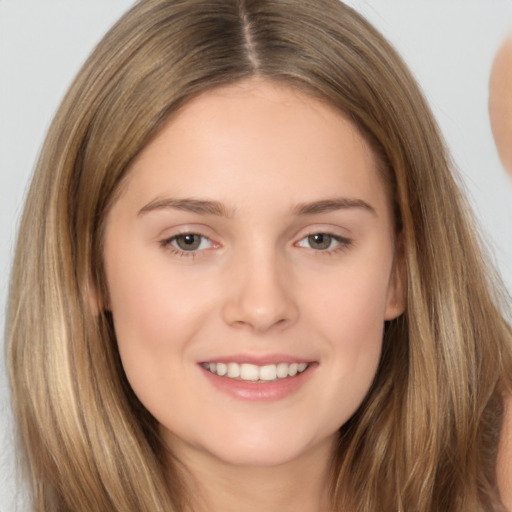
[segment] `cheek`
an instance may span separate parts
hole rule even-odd
[[[383,319],[383,303],[381,298],[372,293],[358,293],[354,290],[349,296],[339,297],[337,303],[340,309],[330,308],[325,312],[330,347],[335,355],[333,361],[339,370],[340,380],[344,380],[345,386],[347,381],[357,389],[362,385],[364,394],[372,381],[379,362],[382,345],[384,320]]]
[[[155,389],[159,389],[164,396],[169,386],[162,385],[173,375],[177,375],[176,371],[186,357],[188,341],[193,338],[199,326],[198,320],[204,310],[196,289],[190,287],[183,277],[169,275],[168,265],[161,261],[148,263],[146,255],[139,255],[137,250],[111,252],[106,263],[110,302],[120,357],[128,380],[140,400],[151,409]]]
[[[169,303],[173,301],[164,282],[155,280],[146,269],[136,272],[127,273],[122,271],[122,259],[116,270],[110,272],[108,285],[109,287],[111,307],[115,325],[116,333],[121,351],[125,346],[140,345],[144,347],[152,346],[154,350],[166,335],[166,325],[173,324],[172,320],[169,316]]]
[[[189,300],[183,300],[183,294],[179,293],[163,279],[152,279],[148,272],[142,272],[117,287],[117,283],[112,282],[112,291],[113,317],[119,353],[126,377],[134,393],[145,407],[159,422],[174,425],[170,411],[178,410],[187,411],[190,403],[194,403],[194,397],[191,393],[193,378],[189,346],[198,329],[197,312],[191,309]]]
[[[193,277],[185,270],[171,266],[163,255],[159,254],[148,256],[148,250],[144,248],[140,250],[132,248],[125,251],[118,251],[110,256],[107,266],[107,281],[111,307],[120,344],[139,344],[144,348],[157,348],[162,342],[167,346],[170,340],[178,342],[181,338],[180,334],[192,330],[203,313],[209,300],[207,291],[199,278]]]
[[[341,416],[336,419],[342,424],[352,415],[365,397],[373,381],[379,364],[382,347],[383,333],[387,301],[388,281],[390,263],[382,266],[374,261],[372,265],[356,265],[338,274],[336,278],[318,289],[311,295],[317,298],[310,302],[311,320],[321,330],[322,338],[327,341],[324,346],[326,351],[325,358],[331,371],[331,397],[335,402],[342,401],[344,405],[339,408]]]
[[[310,306],[332,337],[348,347],[354,345],[355,351],[369,343],[375,343],[376,332],[380,340],[386,314],[388,301],[388,288],[391,262],[383,262],[373,259],[367,263],[363,260],[345,268],[316,289]]]

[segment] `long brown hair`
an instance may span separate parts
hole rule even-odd
[[[56,115],[40,157],[23,214],[12,276],[7,324],[7,348],[13,404],[37,512],[92,511],[181,511],[187,499],[180,463],[165,454],[155,421],[138,401],[126,381],[119,359],[111,317],[94,309],[90,296],[96,289],[100,301],[107,298],[102,259],[103,226],[110,207],[120,193],[130,163],[177,110],[195,95],[211,88],[255,76],[284,83],[317,97],[345,113],[371,145],[392,191],[397,227],[407,274],[407,310],[401,317],[386,326],[381,364],[373,386],[357,413],[341,430],[333,467],[332,494],[334,510],[432,512],[501,511],[495,474],[497,444],[502,420],[503,396],[512,390],[512,334],[503,313],[507,303],[494,275],[485,263],[469,212],[450,171],[451,165],[434,119],[409,71],[387,41],[356,12],[336,0],[141,0],[109,31],[81,70]]]

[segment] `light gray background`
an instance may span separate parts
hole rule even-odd
[[[493,142],[487,114],[488,78],[494,54],[512,23],[512,0],[352,0],[348,1],[371,20],[398,48],[419,80],[434,110],[462,176],[491,252],[508,288],[512,291],[512,180],[501,167]],[[4,328],[4,314],[9,272],[17,224],[27,183],[49,122],[71,80],[90,51],[110,25],[132,4],[134,0],[0,0],[0,333]],[[24,494],[16,481],[7,387],[2,356],[0,365],[0,511],[27,510],[22,499],[14,499]]]

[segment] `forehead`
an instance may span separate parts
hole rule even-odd
[[[266,193],[273,198],[276,187],[283,191],[282,198],[297,202],[332,195],[332,187],[337,186],[339,193],[349,196],[365,193],[383,195],[383,180],[378,171],[373,152],[355,127],[340,111],[309,95],[288,86],[258,79],[253,79],[210,90],[196,97],[175,113],[158,135],[139,155],[130,168],[128,183],[140,195],[149,195],[159,190],[161,194],[204,196],[205,192],[215,194],[220,201],[235,185],[241,202],[253,195]]]

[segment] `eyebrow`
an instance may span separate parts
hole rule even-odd
[[[293,210],[296,215],[311,215],[331,212],[339,210],[351,209],[355,208],[367,211],[373,215],[377,216],[376,210],[369,204],[361,199],[343,198],[334,198],[330,199],[298,204]]]
[[[233,212],[228,210],[223,204],[217,201],[205,200],[189,198],[166,198],[162,199],[156,199],[144,206],[139,210],[138,215],[142,215],[146,213],[158,210],[172,209],[185,211],[202,215],[211,215],[225,217],[233,217]],[[296,215],[311,215],[331,212],[339,210],[352,209],[361,209],[367,211],[373,215],[377,216],[375,209],[366,202],[360,199],[344,198],[334,198],[310,202],[300,203],[293,208],[292,213]]]
[[[232,215],[223,204],[217,201],[204,200],[189,198],[166,198],[153,200],[139,210],[138,215],[142,215],[149,212],[157,210],[173,209],[196,213],[202,215],[212,215],[226,217],[231,217]]]

